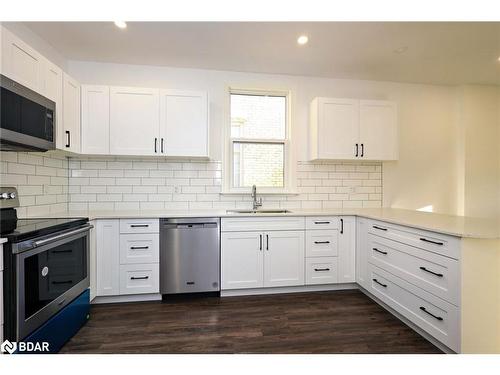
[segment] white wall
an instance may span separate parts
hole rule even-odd
[[[455,165],[457,158],[454,106],[455,90],[448,86],[441,86],[355,80],[347,80],[279,75],[254,74],[205,70],[68,61],[68,72],[83,83],[207,90],[210,96],[211,128],[211,157],[215,160],[222,160],[222,139],[224,122],[227,118],[227,87],[266,88],[291,90],[292,96],[292,132],[298,160],[305,160],[307,156],[307,130],[309,103],[316,96],[347,97],[370,99],[387,99],[397,101],[399,108],[400,145],[400,161],[383,164],[383,205],[412,209],[430,205],[438,212],[457,213],[457,169]]]

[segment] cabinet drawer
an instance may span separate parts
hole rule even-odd
[[[330,229],[338,229],[338,217],[323,217],[319,216],[321,217],[306,217],[306,229],[317,229],[321,230]]]
[[[159,233],[159,219],[120,219],[120,233],[124,234],[133,233]]]
[[[336,283],[338,280],[338,265],[336,257],[322,257],[320,258],[306,258],[306,285],[323,284],[327,284]]]
[[[305,226],[305,222],[304,217],[240,217],[236,218],[222,218],[221,223],[221,229],[223,232],[238,231],[240,232],[245,231],[262,231],[285,230],[304,230]]]
[[[154,264],[144,264],[122,265],[120,267],[120,295],[132,294],[159,293],[159,263]]]
[[[459,262],[453,259],[377,236],[369,233],[368,240],[369,262],[447,301],[459,307],[459,289],[460,291]]]
[[[458,308],[391,274],[373,265],[369,265],[370,283],[370,292],[418,326],[454,351],[459,353],[460,347],[459,343],[460,337],[460,333],[459,312]]]
[[[313,231],[306,231],[306,257],[321,257],[325,256],[329,257],[338,256],[338,230],[315,230]]]
[[[120,264],[130,264],[159,263],[159,234],[153,233],[147,233],[145,234],[124,234],[120,235]]]
[[[460,257],[460,240],[459,238],[438,233],[402,226],[377,221],[369,220],[368,231],[373,234],[399,242],[453,258],[458,260]]]

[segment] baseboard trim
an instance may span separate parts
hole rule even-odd
[[[157,301],[161,301],[162,297],[161,294],[136,294],[134,295],[108,296],[99,296],[94,298],[91,302],[91,304],[96,304],[117,303],[138,302]]]
[[[254,295],[280,294],[289,293],[313,292],[320,291],[332,291],[339,290],[358,289],[358,285],[355,283],[346,283],[342,284],[332,284],[310,285],[303,286],[285,287],[265,288],[245,289],[229,290],[225,290],[221,291],[221,297],[241,296]]]
[[[375,296],[365,289],[359,285],[357,285],[358,289],[368,297],[380,305],[389,312],[420,335],[447,354],[457,354],[456,352],[449,348],[412,322],[398,312]]]

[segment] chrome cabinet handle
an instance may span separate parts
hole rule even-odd
[[[318,272],[329,271],[330,271],[330,268],[315,268],[314,271]]]
[[[425,238],[420,238],[420,240],[426,242],[431,243],[436,245],[440,245],[441,246],[445,244],[442,242],[433,241]]]
[[[426,272],[434,275],[438,277],[443,277],[444,275],[440,273],[437,273],[427,269],[428,268],[421,266],[423,267],[418,267],[422,270]]]
[[[374,282],[382,286],[382,287],[387,288],[387,285],[380,282],[376,279],[375,278],[371,280],[375,281]]]
[[[147,249],[150,247],[148,246],[131,246],[130,249],[133,250],[143,249]]]
[[[331,242],[329,241],[314,241],[315,244],[328,244]]]
[[[386,228],[380,227],[376,225],[371,226],[375,229],[381,230],[383,231],[387,231],[388,229]]]
[[[130,277],[131,280],[137,280],[148,279],[149,277],[150,276],[145,276],[143,277]]]
[[[379,253],[386,255],[388,254],[388,252],[382,251],[376,248],[373,248],[373,250]]]
[[[426,310],[426,308],[421,306],[420,309],[421,310],[425,312],[426,313],[439,321],[443,321],[443,318],[439,316],[437,316]]]

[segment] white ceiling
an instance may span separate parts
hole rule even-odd
[[[303,23],[299,22],[247,23],[194,22],[190,23],[168,22],[129,22],[126,30],[119,29],[111,22],[46,22],[36,23],[24,23],[68,59],[107,62],[268,73],[408,82],[451,84],[475,83],[486,84],[500,84],[500,23],[402,23],[376,22],[372,23],[346,22]],[[309,44],[300,47],[295,41],[300,34],[309,35]],[[399,54],[393,51],[401,47],[407,47],[406,52]]]

